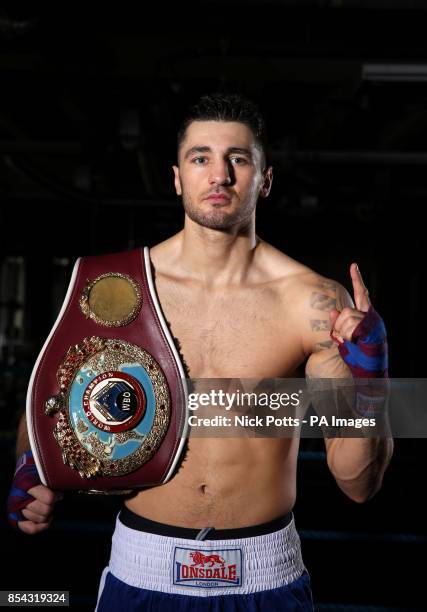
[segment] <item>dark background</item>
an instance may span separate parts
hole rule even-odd
[[[417,1],[219,1],[201,0],[168,4],[99,3],[58,2],[54,5],[0,1],[0,377],[2,500],[6,497],[13,471],[15,430],[25,403],[26,388],[34,362],[60,308],[77,256],[106,253],[157,243],[182,228],[182,207],[174,194],[171,165],[175,162],[175,134],[183,111],[201,94],[213,91],[240,91],[258,102],[267,120],[275,176],[272,194],[258,209],[258,235],[294,258],[351,289],[349,265],[357,260],[373,302],[388,326],[391,377],[425,377],[425,242],[424,210],[427,200],[427,2]],[[364,505],[351,502],[337,487],[327,469],[322,440],[301,441],[298,500],[294,510],[318,610],[426,610],[424,588],[426,503],[422,499],[425,441],[399,439],[381,491]],[[50,531],[36,537],[14,534],[2,520],[3,568],[0,589],[70,589],[73,609],[93,609],[100,572],[108,560],[111,533],[120,499],[68,496],[60,503]]]

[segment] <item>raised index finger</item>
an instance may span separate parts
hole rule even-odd
[[[357,309],[363,312],[367,312],[369,308],[371,303],[369,297],[369,293],[364,283],[359,269],[356,263],[352,263],[350,267],[350,273],[351,275],[354,293],[354,301]]]

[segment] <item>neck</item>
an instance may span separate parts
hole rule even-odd
[[[255,253],[255,249],[259,241],[255,232],[255,213],[244,224],[225,230],[215,230],[200,226],[186,216],[184,228],[180,235],[181,242],[180,249],[180,259],[182,267],[187,274],[209,286],[218,286],[230,284],[240,284],[244,282]]]

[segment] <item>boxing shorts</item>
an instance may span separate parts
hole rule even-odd
[[[291,513],[270,522],[243,528],[218,530],[212,528],[196,529],[177,527],[145,519],[124,507],[117,518],[109,564],[103,571],[100,582],[96,612],[118,612],[125,608],[130,611],[145,610],[160,610],[164,612],[189,612],[214,611],[247,612],[256,610],[312,612],[314,608],[309,575],[303,563],[299,536]]]

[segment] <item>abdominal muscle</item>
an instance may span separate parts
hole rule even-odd
[[[222,529],[243,527],[267,522],[289,512],[295,503],[296,491],[296,469],[299,438],[262,439],[258,438],[190,438],[185,459],[175,476],[166,484],[141,491],[135,496],[125,501],[125,505],[133,512],[151,520],[177,526],[201,529],[208,526]]]
[[[290,269],[295,271],[286,258],[286,267],[281,258],[280,271],[269,247],[263,247],[266,252],[261,258],[264,263],[247,286],[219,292],[209,291],[193,282],[185,282],[161,271],[169,267],[170,259],[163,260],[165,247],[163,243],[151,250],[156,271],[156,287],[165,316],[171,327],[172,335],[178,339],[192,379],[227,378],[232,371],[235,379],[255,379],[299,376],[297,369],[304,359],[304,352],[294,314],[296,307],[291,298],[283,305],[283,278]],[[289,512],[295,503],[296,491],[296,470],[299,438],[264,438],[246,437],[206,438],[190,437],[185,455],[174,477],[166,484],[143,490],[124,502],[131,511],[149,519],[171,525],[200,529],[208,526],[220,529],[245,527],[270,521]],[[291,285],[286,285],[288,296],[296,292]],[[251,299],[246,300],[249,290]]]

